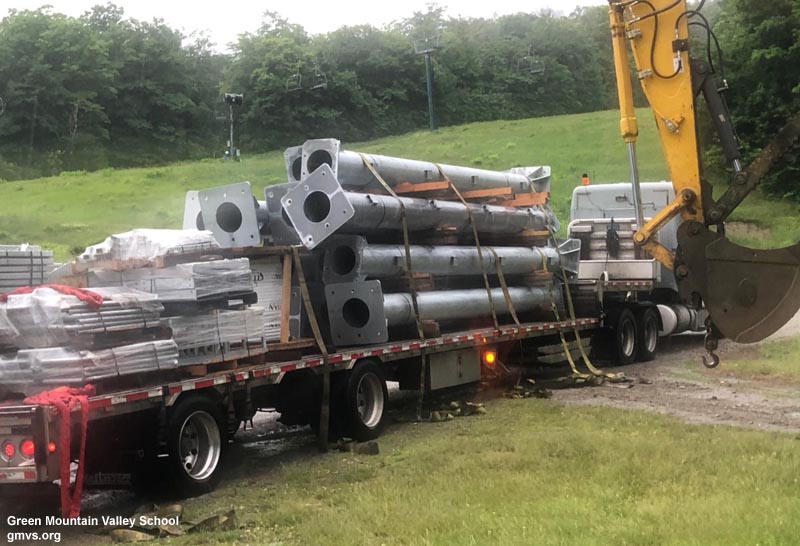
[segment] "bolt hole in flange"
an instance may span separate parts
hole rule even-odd
[[[234,233],[241,227],[243,218],[240,209],[234,204],[230,202],[224,202],[217,208],[216,215],[216,221],[218,226],[224,231],[228,233]]]
[[[325,150],[316,150],[310,154],[307,161],[307,168],[309,174],[314,172],[318,168],[324,164],[332,167],[333,159],[330,153]]]
[[[325,220],[329,216],[331,204],[328,195],[321,191],[314,191],[308,194],[303,204],[303,210],[304,214],[308,220],[314,223],[319,223]]]
[[[362,299],[352,298],[347,300],[342,307],[342,317],[349,326],[353,328],[363,328],[369,322],[370,316],[370,308]]]

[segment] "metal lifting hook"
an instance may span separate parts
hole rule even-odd
[[[703,365],[707,368],[712,369],[717,367],[720,363],[720,357],[714,352],[718,346],[718,336],[713,332],[713,328],[709,323],[707,332],[704,339],[704,345],[707,353],[702,358]]]
[[[720,360],[719,356],[712,351],[707,351],[707,355],[704,355],[702,358],[703,365],[707,368],[711,369],[715,368],[720,364]]]

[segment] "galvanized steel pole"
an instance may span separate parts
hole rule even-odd
[[[492,307],[485,289],[470,289],[468,290],[453,290],[429,292],[421,292],[416,296],[421,320],[455,320],[490,316]],[[384,311],[388,326],[394,326],[411,323],[415,321],[411,295],[407,293],[383,294]],[[509,297],[516,312],[526,312],[550,304],[550,292],[548,288],[540,286],[536,287],[508,287]],[[496,288],[491,290],[492,300],[496,313],[508,315],[509,311],[505,301],[502,289]]]

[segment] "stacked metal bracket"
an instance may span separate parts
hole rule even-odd
[[[41,287],[30,293],[8,295],[6,301],[0,303],[0,346],[25,348],[41,348],[64,344],[83,346],[96,344],[99,336],[111,336],[132,331],[142,332],[159,327],[163,306],[154,295],[127,288],[97,288],[93,292],[103,297],[99,306],[91,305],[73,295],[61,293],[51,288]]]
[[[136,343],[97,351],[82,350],[66,347],[58,347],[21,350],[11,355],[0,355],[0,376],[2,385],[7,388],[25,393],[70,384],[80,385],[89,382],[146,372],[174,370],[178,364],[178,351],[175,342],[171,340],[159,340],[157,341]]]
[[[481,322],[541,317],[551,319],[551,304],[561,305],[560,276],[576,273],[581,243],[572,239],[556,247],[552,235],[560,225],[547,203],[550,186],[550,167],[521,167],[501,172],[342,150],[338,139],[317,139],[285,150],[286,183],[265,187],[263,202],[253,199],[248,182],[187,194],[184,228],[210,228],[222,246],[242,245],[243,239],[229,237],[233,226],[262,237],[250,244],[301,245],[311,252],[302,258],[308,289],[328,344],[357,345],[381,342],[400,336],[412,336],[409,325],[425,321],[440,329]],[[292,290],[290,329],[294,337],[310,336],[299,287]],[[220,232],[222,210],[237,220]]]
[[[41,286],[26,293],[8,294],[0,304],[0,391],[29,394],[50,386],[79,384],[146,373],[164,373],[182,366],[214,364],[262,354],[267,350],[268,328],[278,314],[257,305],[253,271],[247,258],[223,259],[217,242],[210,231],[186,230],[141,230],[113,235],[100,244],[91,246],[74,261],[55,269],[48,277],[26,285],[40,285],[44,279],[55,286]],[[261,292],[267,298],[280,292],[281,281],[273,275],[262,275]],[[54,285],[69,285],[77,290]]]
[[[11,291],[19,287],[43,284],[46,280],[48,274],[53,268],[53,253],[36,246],[24,244],[25,245],[0,245],[0,294]]]

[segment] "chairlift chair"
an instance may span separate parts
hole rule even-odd
[[[528,69],[529,73],[533,75],[539,75],[545,73],[545,66],[544,62],[540,60],[535,58],[531,58],[530,63]]]
[[[427,55],[437,50],[442,46],[440,45],[441,39],[441,32],[440,32],[430,36],[418,38],[414,40],[414,46],[415,54],[420,55]]]
[[[518,72],[525,73],[532,75],[539,75],[545,73],[545,66],[544,62],[532,56],[525,56],[518,60],[517,66]]]
[[[286,92],[290,92],[297,91],[302,89],[302,76],[299,72],[292,75],[287,78],[286,85]]]
[[[327,87],[328,82],[326,74],[318,69],[316,69],[314,79],[313,85],[311,86],[311,90],[323,89]]]

